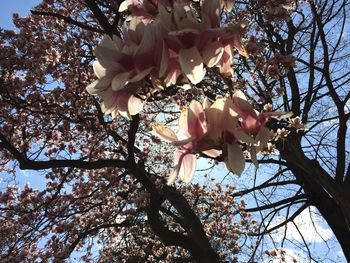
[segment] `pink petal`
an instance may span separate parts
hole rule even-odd
[[[198,101],[194,100],[192,100],[189,106],[187,120],[187,126],[188,130],[187,131],[190,135],[195,137],[198,138],[202,137],[207,131],[207,124],[204,110],[203,110],[202,106]]]
[[[266,117],[279,118],[289,118],[293,116],[293,112],[265,112],[263,113]]]
[[[101,78],[93,82],[86,87],[86,89],[89,94],[96,95],[101,92],[109,88],[111,84],[111,79],[106,77]]]
[[[131,0],[126,0],[122,2],[119,6],[118,12],[123,12],[128,10],[129,5],[131,5]]]
[[[129,99],[131,95],[129,92],[125,91],[117,91],[119,92],[115,92],[116,96],[116,106],[118,110],[119,113],[124,117],[128,119],[130,119],[130,115],[128,109],[128,105]]]
[[[169,55],[168,49],[165,44],[164,41],[162,46],[163,46],[161,58],[160,62],[159,71],[159,75],[160,79],[165,73],[168,67],[168,63]]]
[[[177,79],[181,74],[180,66],[177,61],[173,60],[169,60],[168,67],[168,69],[164,76],[164,82],[167,88],[168,87],[172,85],[175,85],[177,81]]]
[[[171,185],[175,182],[176,178],[178,175],[179,170],[178,166],[175,166],[172,170],[169,176],[167,181],[167,185]]]
[[[154,67],[149,67],[151,68],[148,68],[142,71],[138,72],[134,75],[135,74],[131,74],[134,76],[130,78],[128,82],[132,83],[137,82],[143,79],[150,73],[153,68]],[[134,73],[136,71],[135,69]]]
[[[181,129],[185,136],[190,137],[191,135],[190,136],[188,129],[189,131],[188,124],[188,109],[183,109],[180,114],[178,122],[179,122],[179,128]]]
[[[209,100],[206,96],[203,101],[202,106],[204,110],[209,109],[211,105]]]
[[[226,45],[224,48],[224,51],[221,57],[219,66],[219,70],[222,75],[230,77],[233,75],[233,71],[232,66],[233,56],[232,52],[231,47],[230,45]]]
[[[144,30],[141,42],[134,55],[134,62],[137,69],[142,71],[144,69],[152,67],[153,64],[154,52],[160,52],[156,50],[155,49],[155,31],[153,26],[146,26]]]
[[[223,131],[222,130],[222,124],[221,126],[222,120],[222,115],[225,103],[225,99],[218,99],[212,104],[210,108],[205,109],[206,116],[208,124],[208,132],[207,137],[215,141],[216,140],[220,137]]]
[[[221,125],[222,125],[222,130],[227,131],[237,128],[238,124],[238,114],[234,109],[233,101],[232,100],[227,98],[226,100],[225,98],[225,102],[223,110]]]
[[[259,166],[257,159],[257,152],[256,147],[252,146],[249,151],[250,153],[250,157],[252,162],[256,168],[257,170]]]
[[[234,136],[236,139],[242,142],[250,144],[254,144],[255,142],[254,138],[253,138],[248,134],[247,134],[243,131],[237,130],[234,130],[230,131]]]
[[[240,109],[244,111],[253,111],[254,109],[252,105],[248,102],[246,97],[242,91],[240,90],[236,90],[233,95],[233,100],[234,102],[239,108]]]
[[[182,30],[183,29],[189,28],[196,29],[200,29],[200,25],[197,19],[192,10],[189,6],[182,5],[175,2],[174,4],[174,8],[173,15],[175,23],[178,29]]]
[[[101,92],[97,95],[103,100],[103,105],[102,103],[103,108],[103,112],[106,114],[108,114],[115,110],[115,109],[117,106],[118,93],[110,89],[108,89],[106,90]]]
[[[169,13],[163,5],[158,5],[158,15],[159,25],[164,28],[167,32],[170,32],[174,30],[175,28],[175,26],[173,22],[171,13]]]
[[[255,134],[256,131],[260,129],[259,124],[257,117],[257,116],[252,115],[248,114],[244,116],[242,116],[243,120],[243,124],[244,128],[252,134]]]
[[[207,136],[213,140],[217,140],[221,136],[222,132],[235,130],[238,124],[238,120],[237,113],[233,109],[233,105],[232,100],[224,98],[215,101],[211,107],[205,110],[207,118],[208,126],[208,134]]]
[[[105,35],[99,44],[94,51],[96,57],[102,67],[107,68],[118,68],[122,67],[117,63],[118,59],[119,61],[120,55],[117,49],[117,43],[110,38],[109,36]]]
[[[195,46],[191,48],[187,49],[181,49],[179,52],[179,60],[181,68],[183,72],[191,82],[193,84],[198,84],[203,78],[205,74],[205,71],[203,65],[202,59],[198,50]]]

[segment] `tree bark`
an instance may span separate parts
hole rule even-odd
[[[301,147],[301,143],[299,135],[295,134],[289,140],[278,146],[281,153],[281,157],[287,162],[287,166],[292,172],[297,179],[301,181],[304,192],[307,194],[306,198],[317,208],[332,230],[338,241],[348,262],[350,262],[350,199],[349,193],[350,189],[347,191],[346,187],[338,182],[322,168],[316,160],[311,160],[306,156],[304,154]]]

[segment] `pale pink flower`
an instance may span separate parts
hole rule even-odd
[[[171,51],[178,55],[179,64],[172,63],[170,72],[178,72],[177,66],[192,84],[197,84],[202,80],[206,73],[205,66],[210,67],[218,66],[223,74],[230,72],[233,57],[231,48],[235,48],[243,52],[242,44],[240,38],[242,31],[239,26],[233,26],[225,28],[220,28],[220,22],[221,6],[220,1],[216,1],[204,0],[201,7],[201,16],[202,20],[199,21],[193,9],[188,4],[175,2],[172,10],[169,12],[165,7],[159,6],[159,13],[157,20],[163,33],[166,44]]]
[[[277,112],[259,112],[255,110],[252,104],[248,102],[246,97],[242,91],[238,90],[233,94],[233,107],[240,117],[240,127],[232,132],[236,139],[247,144],[247,147],[250,152],[252,162],[254,163],[257,168],[258,165],[256,155],[257,153],[268,146],[267,144],[271,137],[272,136],[269,129],[265,127],[269,117],[282,118],[288,117],[293,113]]]
[[[125,33],[123,41],[115,35],[113,39],[108,36],[104,36],[97,48],[95,50],[95,55],[97,59],[93,64],[94,71],[98,79],[92,83],[87,87],[87,91],[91,94],[99,96],[103,101],[102,108],[105,113],[110,114],[114,117],[117,112],[126,117],[137,114],[142,110],[143,103],[141,99],[137,97],[138,87],[137,83],[141,81],[151,73],[157,75],[157,78],[164,74],[167,68],[168,58],[167,50],[162,41],[158,40],[155,26],[147,26],[140,20],[136,18],[130,21],[129,30]],[[161,52],[154,52],[159,49]]]
[[[179,127],[181,131],[187,138],[180,141],[174,131],[162,125],[157,124],[152,127],[155,132],[160,138],[173,144],[179,147],[174,154],[174,168],[168,180],[168,184],[172,184],[178,175],[183,182],[190,182],[194,173],[196,165],[196,153],[202,152],[206,153],[210,156],[215,157],[219,156],[221,152],[212,149],[210,143],[206,142],[205,136],[208,130],[205,112],[201,104],[194,100],[190,103],[189,108],[182,111],[179,118]]]
[[[202,153],[209,157],[215,158],[225,153],[225,163],[228,170],[233,172],[238,175],[242,173],[245,167],[245,159],[242,148],[243,144],[250,153],[251,160],[258,168],[257,153],[262,151],[266,152],[266,149],[272,153],[273,146],[268,144],[273,135],[265,125],[269,117],[279,118],[284,117],[288,117],[293,113],[275,112],[259,112],[255,110],[252,104],[248,102],[242,91],[237,90],[234,94],[232,98],[219,98],[211,105],[207,99],[204,100],[203,106],[198,102],[193,100],[188,108],[182,111],[179,118],[179,127],[186,139],[180,141],[174,131],[161,125],[154,125],[153,129],[160,138],[173,144],[178,147],[174,156],[174,169],[169,178],[169,183],[172,183],[178,175],[183,182],[189,182],[192,178],[196,165],[196,153]]]
[[[288,127],[290,127],[295,128],[297,132],[302,131],[306,131],[307,129],[307,128],[306,124],[302,123],[301,119],[297,116],[298,117],[292,118],[289,120],[289,124]]]

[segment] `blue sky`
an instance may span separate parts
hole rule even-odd
[[[0,0],[0,27],[2,28],[11,29],[15,28],[12,22],[12,13],[19,13],[21,17],[29,14],[31,8],[40,3],[42,1],[36,0],[14,0],[8,1],[4,0]],[[35,173],[31,171],[18,171],[18,175],[19,184],[22,185],[29,181],[33,187],[44,187],[45,181]],[[331,242],[333,254],[331,252],[328,256],[332,258],[339,263],[345,262],[341,253],[340,248],[336,241]],[[316,240],[313,246],[313,250],[319,253],[323,251],[330,252],[323,243]],[[328,238],[333,238],[331,234],[329,236],[329,228],[322,219],[318,219],[319,229],[323,231]],[[216,167],[212,174],[218,175],[221,180],[227,173],[223,166],[218,166],[220,167]],[[297,223],[299,225],[306,224],[303,230],[305,231],[310,228],[309,221],[307,216],[302,216]],[[318,237],[312,232],[307,232],[311,244]],[[291,238],[297,239],[299,237],[293,235],[294,229],[290,229],[293,231],[289,233]],[[202,159],[199,164],[200,167],[205,166]],[[292,249],[291,253],[295,253],[296,251]],[[264,175],[260,172],[260,176]],[[323,262],[329,262],[328,260]],[[248,200],[248,204],[250,203]]]
[[[29,13],[31,8],[40,3],[42,1],[36,0],[14,0],[8,1],[4,0],[0,0],[1,7],[0,10],[0,27],[8,29],[13,28],[14,26],[12,22],[12,14],[15,13],[19,13],[21,17],[22,16],[26,16]]]

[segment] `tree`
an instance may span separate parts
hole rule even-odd
[[[46,179],[46,188],[38,191],[25,184],[23,189],[10,185],[0,194],[1,210],[1,256],[4,261],[66,260],[76,250],[86,250],[82,258],[87,262],[96,256],[96,243],[102,243],[99,260],[134,262],[156,261],[204,262],[237,261],[236,253],[246,253],[251,262],[258,257],[254,246],[240,246],[240,240],[258,235],[258,245],[268,233],[287,224],[309,206],[315,206],[330,226],[342,247],[345,257],[350,261],[350,205],[349,187],[350,177],[347,124],[349,120],[349,67],[347,59],[349,51],[347,34],[349,3],[345,1],[292,1],[288,0],[244,1],[123,1],[73,1],[47,0],[33,9],[27,18],[13,17],[19,32],[1,30],[0,74],[0,152],[3,171],[9,183],[19,170],[33,170]],[[242,173],[247,161],[261,168],[267,167],[271,177],[260,185],[252,184],[249,189],[237,190],[232,185],[207,187],[200,184],[179,184],[177,180],[192,181],[197,155],[214,164],[225,162],[227,169],[238,175]],[[256,199],[257,208],[245,208],[244,201],[236,202],[234,198],[251,193]],[[286,220],[277,225],[270,225],[278,213],[285,213]],[[248,215],[255,212],[262,216],[259,225]],[[275,192],[283,190],[285,198]],[[177,123],[183,136],[176,132]]]

